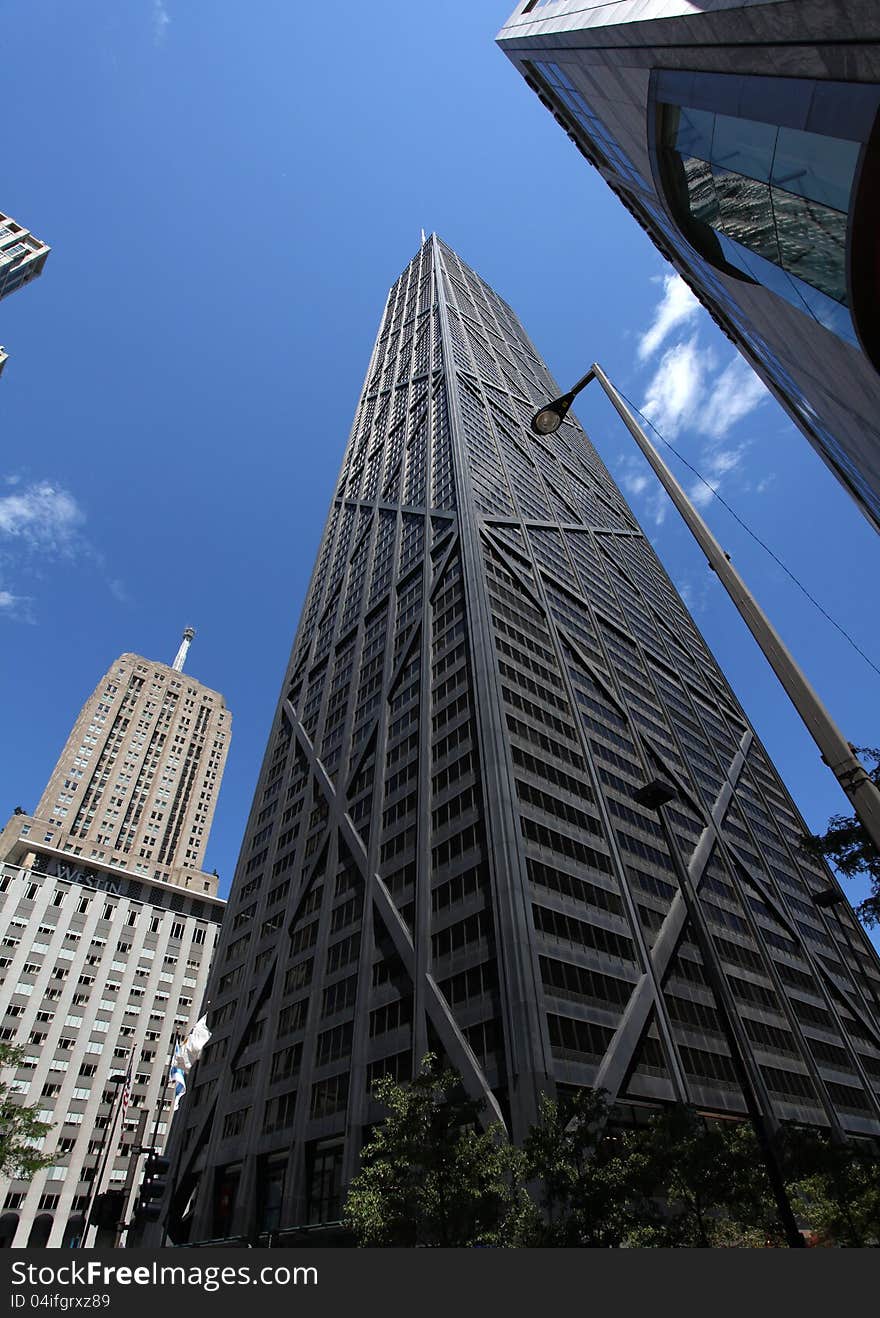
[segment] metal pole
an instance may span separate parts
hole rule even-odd
[[[662,804],[657,804],[655,808],[675,870],[691,929],[696,939],[708,981],[719,1010],[719,1014],[728,1048],[762,1156],[784,1234],[789,1247],[804,1248],[805,1244],[792,1210],[777,1152],[775,1124],[772,1117],[760,1104],[754,1078],[748,1062],[748,1050],[742,1044],[739,1021],[724,972],[718,962],[714,943],[703,919],[703,913],[686,866]]]
[[[114,1248],[120,1248],[122,1237],[127,1229],[126,1220],[131,1193],[136,1177],[138,1161],[144,1150],[143,1143],[150,1112],[147,1108],[142,1108],[139,1114],[137,1129],[132,1150],[129,1156],[129,1164],[123,1191],[124,1196],[119,1224],[114,1241]]]
[[[594,363],[585,380],[595,376],[656,474],[737,608],[817,745],[824,761],[831,769],[875,848],[880,855],[880,792],[775,630],[723,550],[645,433],[635,420],[599,365]]]
[[[124,1084],[117,1084],[117,1091],[114,1097],[115,1111],[112,1105],[107,1124],[104,1129],[96,1166],[96,1172],[87,1203],[83,1211],[84,1221],[83,1232],[80,1242],[80,1247],[84,1248],[89,1228],[89,1214],[100,1190],[100,1186],[107,1164],[118,1119],[121,1112]],[[112,1123],[109,1117],[112,1113]]]
[[[171,1214],[177,1179],[183,1155],[182,1144],[178,1144],[173,1165],[169,1165],[168,1184],[164,1205],[165,1211],[161,1221],[161,1230],[160,1247],[165,1248],[168,1239],[169,1229],[169,1218]],[[175,1111],[174,1104],[175,1100],[173,1097],[165,1139],[165,1148],[170,1150],[170,1142],[171,1128]],[[170,1065],[173,1066],[175,1051],[181,1036],[176,1032],[172,1040],[171,1059]],[[153,1147],[155,1147],[155,1141],[158,1124],[158,1118],[153,1134]],[[160,1091],[160,1105],[163,1099]]]

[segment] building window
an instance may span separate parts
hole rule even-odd
[[[339,1220],[340,1213],[343,1147],[342,1142],[317,1141],[306,1148],[308,1189],[307,1223],[324,1223]]]
[[[220,1168],[216,1174],[213,1210],[212,1235],[215,1239],[220,1239],[230,1234],[241,1171],[240,1166]]]
[[[567,71],[557,63],[545,62],[527,63],[526,67],[533,83],[537,86],[536,74],[549,85],[552,96],[561,103],[572,122],[573,136],[586,137],[593,157],[598,158],[598,163],[611,169],[629,184],[645,189],[648,185],[579,89],[575,87]],[[544,102],[558,118],[555,108],[538,87],[539,94]]]
[[[658,70],[652,77],[655,155],[662,190],[685,237],[707,261],[727,273],[764,286],[846,341],[857,344],[848,290],[852,285],[847,235],[867,151],[880,104],[880,86]],[[876,273],[872,271],[872,292],[876,291]]]
[[[257,1215],[259,1232],[274,1233],[281,1225],[281,1211],[283,1200],[287,1162],[287,1155],[279,1155],[265,1156],[259,1160],[257,1171],[257,1190],[258,1204]]]

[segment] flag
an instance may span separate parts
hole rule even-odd
[[[172,1107],[172,1114],[176,1112],[182,1098],[186,1092],[185,1070],[183,1065],[180,1041],[176,1040],[172,1057],[169,1078],[169,1082],[175,1086],[175,1094]]]
[[[188,1072],[199,1058],[208,1042],[212,1036],[206,1025],[206,1016],[202,1016],[195,1024],[184,1039],[181,1049],[181,1059],[184,1072]]]

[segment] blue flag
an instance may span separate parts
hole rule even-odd
[[[169,1080],[175,1087],[175,1095],[172,1108],[172,1114],[177,1111],[181,1100],[186,1092],[186,1080],[180,1043],[176,1040],[171,1062]]]

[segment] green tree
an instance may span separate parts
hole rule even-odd
[[[791,1190],[807,1225],[815,1231],[822,1242],[851,1247],[880,1247],[880,1158],[872,1147],[859,1141],[836,1144],[822,1132],[798,1129],[788,1133],[786,1153]]]
[[[361,1155],[361,1169],[350,1184],[343,1218],[361,1246],[514,1246],[525,1242],[533,1232],[536,1212],[523,1184],[524,1160],[522,1153],[510,1145],[501,1127],[480,1130],[477,1123],[483,1104],[464,1095],[460,1076],[452,1070],[440,1070],[433,1055],[426,1055],[418,1075],[408,1084],[385,1078],[375,1086],[374,1097],[390,1110],[386,1120],[376,1128]]]
[[[38,1120],[32,1107],[22,1105],[13,1096],[8,1084],[0,1082],[0,1174],[11,1177],[30,1179],[36,1171],[52,1162],[54,1157],[41,1155],[39,1151],[42,1140],[51,1129],[51,1125]],[[20,1066],[24,1055],[23,1049],[0,1041],[0,1071]]]
[[[831,863],[840,874],[847,878],[866,877],[870,883],[870,894],[856,906],[857,915],[866,926],[872,927],[880,923],[880,855],[856,814],[831,817],[825,833],[804,840],[805,849]],[[867,771],[872,782],[880,788],[880,748],[854,748],[859,756],[870,764]]]
[[[656,1114],[645,1126],[622,1134],[622,1155],[626,1161],[629,1196],[628,1212],[631,1224],[623,1242],[629,1246],[742,1247],[784,1242],[760,1152],[751,1126],[744,1122],[708,1122],[681,1104]]]
[[[608,1108],[603,1092],[584,1088],[559,1101],[542,1096],[537,1123],[531,1129],[524,1145],[529,1178],[538,1184],[543,1217],[536,1231],[535,1243],[551,1247],[619,1247],[627,1232],[627,1199],[634,1190],[618,1136],[606,1132]]]
[[[524,1144],[530,1176],[540,1183],[544,1218],[538,1233],[540,1244],[559,1246],[616,1247],[750,1247],[783,1241],[764,1167],[751,1126],[745,1122],[706,1122],[684,1106],[658,1112],[640,1128],[616,1129],[608,1123],[609,1111],[603,1094],[584,1089],[559,1103],[544,1099],[538,1120]]]

